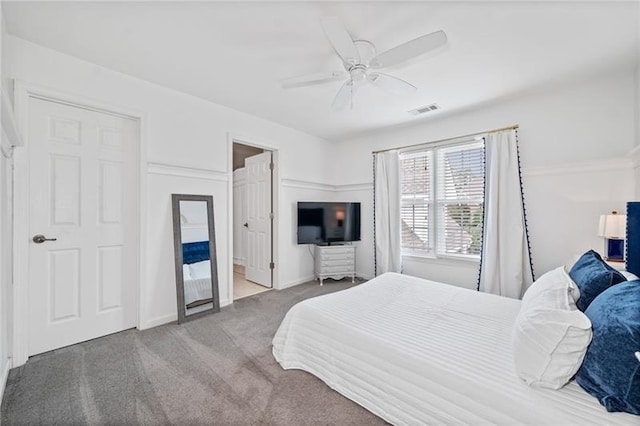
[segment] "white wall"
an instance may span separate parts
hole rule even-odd
[[[638,65],[636,68],[635,93],[636,94],[635,113],[636,145],[636,146],[640,146],[640,58]]]
[[[631,157],[634,163],[635,178],[636,186],[634,195],[636,200],[640,200],[640,50],[637,54],[636,79],[635,81],[636,97],[635,111],[636,147]],[[640,23],[640,10],[639,8],[638,19]],[[640,30],[638,34],[640,45]]]
[[[5,383],[8,372],[10,353],[9,354],[11,332],[12,294],[11,290],[12,272],[12,231],[11,226],[12,222],[11,217],[11,167],[12,161],[0,152],[0,403],[1,401]],[[5,151],[9,151],[8,141],[2,131],[2,146]]]
[[[0,403],[2,398],[2,394],[8,371],[10,354],[9,351],[10,346],[12,305],[11,300],[12,261],[11,196],[11,160],[0,153]],[[8,151],[8,145],[3,131],[2,134],[2,144],[4,149]]]
[[[10,351],[12,316],[12,294],[11,290],[12,272],[12,208],[11,204],[12,176],[11,172],[12,162],[10,151],[10,142],[5,133],[4,129],[0,128],[0,144],[2,148],[0,155],[0,402],[1,402],[8,372],[10,365]],[[5,23],[0,9],[0,46],[4,46],[6,40]],[[4,69],[5,64],[4,57],[4,48],[0,53],[0,70]],[[3,91],[6,91],[4,78],[0,77]]]
[[[0,152],[0,403],[4,393],[4,389],[11,362],[11,350],[13,302],[12,282],[13,278],[12,266],[13,262],[13,231],[12,227],[13,217],[12,213],[13,185],[12,169],[13,161],[11,149],[11,144],[18,141],[10,140],[6,132],[13,135],[14,133],[0,126],[0,144],[2,148]],[[0,80],[3,92],[7,93],[5,74],[6,61],[5,56],[5,48],[7,40],[6,27],[2,13],[2,8],[0,8]],[[2,115],[6,115],[7,111],[1,110]]]
[[[274,123],[106,69],[11,36],[8,45],[8,77],[76,96],[92,99],[100,103],[138,110],[145,114],[144,127],[147,163],[147,216],[142,220],[146,233],[146,279],[143,283],[139,324],[144,328],[175,320],[176,313],[170,193],[213,194],[221,305],[232,302],[226,285],[231,277],[229,245],[230,228],[228,209],[231,202],[229,134],[243,141],[266,145],[276,149],[279,167],[277,172],[280,179],[303,179],[312,183],[323,183],[328,179],[325,165],[328,159],[326,141]],[[275,254],[277,278],[281,288],[305,280],[311,274],[312,265],[290,268],[288,263],[299,257],[300,250],[291,236],[289,207],[297,200],[298,194],[285,186],[280,187],[278,210],[286,213],[277,218],[279,233],[279,251]],[[310,189],[308,197],[315,198],[322,191]]]
[[[535,273],[539,275],[553,267],[571,261],[574,255],[591,247],[601,250],[603,242],[596,236],[599,215],[615,209],[623,212],[626,201],[634,197],[634,180],[632,162],[626,157],[635,145],[635,70],[623,70],[610,74],[580,79],[515,97],[490,105],[481,105],[474,109],[456,115],[434,116],[410,126],[387,129],[358,137],[335,145],[334,184],[351,184],[370,183],[372,179],[372,151],[442,139],[518,124],[524,186]],[[406,273],[475,289],[478,274],[477,264],[457,261],[412,259],[405,258],[403,264]],[[373,249],[371,244],[363,244],[358,253],[359,271],[365,275],[373,274]],[[365,209],[370,208],[371,190],[352,192],[353,200],[365,202]],[[372,233],[371,221],[363,217],[363,232],[370,237]]]
[[[636,96],[635,113],[636,135],[636,145],[640,147],[640,29],[637,29],[637,46],[638,48],[636,52],[636,69],[635,92]],[[640,24],[640,6],[637,13],[637,19]],[[636,194],[636,198],[640,198],[638,195],[638,191],[640,191],[640,188],[638,188]]]

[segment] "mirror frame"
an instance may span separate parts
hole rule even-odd
[[[213,211],[213,197],[209,195],[177,194],[172,194],[173,233],[177,298],[178,318],[178,324],[220,311],[219,300],[217,264],[217,257],[215,239],[215,231]],[[208,223],[211,272],[212,296],[212,308],[188,315],[186,313],[185,297],[183,275],[183,259],[182,238],[180,214],[180,201],[202,201],[206,202]]]

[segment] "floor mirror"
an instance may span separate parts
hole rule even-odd
[[[205,315],[219,311],[218,281],[214,222],[213,211],[213,197],[204,195],[172,194],[172,204],[177,297],[178,323],[182,323]]]

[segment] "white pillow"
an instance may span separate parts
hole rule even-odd
[[[191,271],[188,264],[183,264],[183,280],[185,281],[190,280],[192,279],[191,275]]]
[[[591,323],[587,316],[576,308],[575,302],[579,297],[579,290],[562,266],[542,275],[527,291],[523,297],[522,304],[513,329],[513,349],[514,363],[517,375],[530,386],[554,389],[559,389],[570,381],[581,365],[592,336]]]
[[[206,260],[204,261],[198,262],[190,264],[189,265],[191,273],[192,279],[196,279],[209,278],[211,277],[211,271],[210,260]]]
[[[619,271],[627,280],[628,281],[638,280],[639,278],[638,276],[630,272],[626,271]]]
[[[563,296],[566,292],[574,302],[573,309],[577,309],[575,303],[580,297],[580,289],[573,281],[567,271],[567,267],[561,266],[544,274],[535,281],[526,291],[522,299],[523,305],[530,305],[535,300],[543,296],[544,293],[559,291]]]

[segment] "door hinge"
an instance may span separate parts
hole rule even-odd
[[[270,170],[273,171],[274,169],[274,164],[272,161],[269,165]]]
[[[269,217],[272,221],[274,218],[274,213],[272,212],[269,213]]]
[[[269,267],[272,271],[275,267],[275,266],[274,262],[270,262]]]

